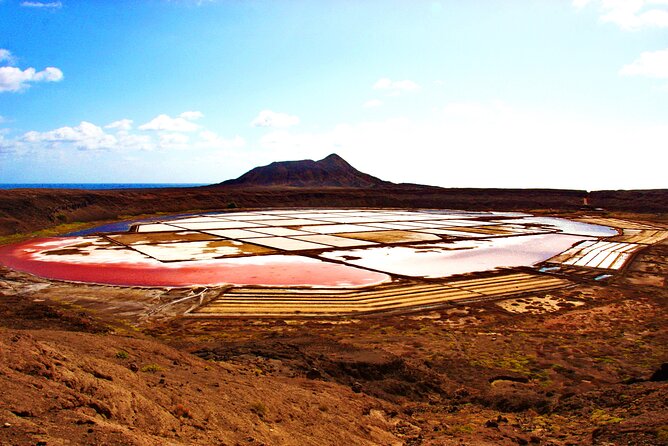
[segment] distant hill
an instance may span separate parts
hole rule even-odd
[[[240,185],[247,186],[279,186],[302,187],[344,187],[369,188],[393,184],[357,170],[337,154],[332,154],[319,161],[307,160],[274,162],[268,165],[254,168],[238,178],[225,181],[219,184],[226,186]]]

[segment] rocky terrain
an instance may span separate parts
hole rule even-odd
[[[603,283],[583,277],[575,287],[484,302],[365,317],[262,319],[182,317],[193,296],[215,296],[219,289],[149,289],[77,284],[49,281],[0,267],[0,445],[505,445],[668,445],[668,333],[666,319],[668,304],[668,243],[664,242],[641,251],[622,272]],[[247,206],[421,206],[538,210],[567,217],[579,215],[585,191],[467,190],[382,184],[365,187],[230,186],[156,191],[0,191],[0,214],[6,241],[48,228],[63,232],[86,221],[112,220],[127,215]],[[617,205],[624,213],[607,210],[598,213],[668,227],[668,217],[648,206],[666,207],[665,190],[590,193],[590,206]]]
[[[191,319],[178,317],[180,307],[165,305],[180,300],[188,290],[151,290],[54,283],[5,270],[0,272],[0,380],[3,390],[0,409],[0,442],[4,445],[118,444],[137,445],[182,444],[292,444],[503,445],[526,444],[563,445],[656,445],[668,442],[666,292],[668,246],[663,244],[644,252],[627,272],[609,284],[583,283],[577,288],[528,297],[402,315],[333,319],[244,320],[240,319]]]

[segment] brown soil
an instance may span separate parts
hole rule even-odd
[[[668,333],[666,329],[668,244],[664,242],[642,251],[627,269],[603,284],[583,277],[577,287],[548,292],[557,309],[532,304],[532,312],[512,313],[491,302],[406,314],[330,319],[198,319],[179,316],[197,300],[213,299],[220,290],[122,288],[50,282],[0,268],[0,445],[196,445],[461,445],[668,445],[668,386],[665,369],[668,362]]]
[[[65,223],[115,220],[134,215],[214,210],[238,207],[248,208],[285,206],[316,207],[376,207],[478,209],[520,210],[526,209],[575,210],[581,207],[586,192],[567,190],[507,189],[452,189],[415,185],[383,185],[372,188],[352,188],[336,187],[324,188],[217,186],[194,188],[89,191],[81,190],[0,190],[0,236],[32,231]],[[668,193],[665,189],[637,197],[633,191],[619,191],[590,200],[592,206],[637,211],[668,212]]]

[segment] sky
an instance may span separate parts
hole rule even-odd
[[[282,160],[319,159],[335,152],[360,170],[386,180],[452,187],[538,187],[594,190],[668,188],[668,0],[483,0],[479,1],[357,0],[0,0],[0,183],[215,183],[235,177],[256,166]]]

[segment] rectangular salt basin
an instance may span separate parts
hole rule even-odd
[[[125,245],[149,244],[170,243],[196,241],[216,240],[220,238],[218,236],[199,232],[183,231],[177,231],[173,232],[136,232],[120,234],[111,234],[106,237]]]
[[[389,244],[394,243],[419,242],[424,241],[439,241],[442,239],[435,235],[425,233],[396,230],[389,230],[387,231],[353,233],[342,233],[337,235],[341,236],[380,243],[385,243]]]
[[[203,242],[169,243],[157,245],[141,245],[132,247],[138,251],[163,262],[180,261],[203,260],[225,257],[232,257],[261,254],[269,254],[274,252],[273,250],[232,240],[218,240],[220,241]]]
[[[203,231],[207,234],[210,234],[222,237],[233,239],[249,238],[256,237],[262,237],[267,235],[265,234],[244,229],[221,229],[217,230],[216,229],[212,230]]]
[[[282,237],[263,237],[259,238],[243,239],[251,243],[283,250],[292,251],[319,249],[327,249],[331,247],[327,245],[300,240]]]
[[[542,234],[478,240],[460,240],[450,243],[431,243],[419,246],[390,246],[327,252],[320,254],[320,257],[344,262],[353,265],[365,267],[384,272],[417,277],[435,278],[507,267],[530,266],[543,261],[569,248],[574,244],[588,238],[581,236],[576,236],[557,234]]]
[[[335,247],[345,247],[366,246],[375,245],[375,243],[367,241],[322,234],[313,235],[297,236],[292,238],[304,241],[317,243],[321,243]]]
[[[110,264],[137,261],[143,261],[148,260],[146,256],[134,250],[121,246],[115,244],[101,237],[76,237],[78,238],[60,240],[53,248],[33,253],[35,259],[51,262],[79,264],[77,263],[105,263]]]
[[[156,223],[152,224],[141,224],[137,226],[137,232],[155,232],[176,231],[180,231],[184,228],[181,228],[162,223]]]
[[[344,217],[324,217],[320,220],[332,223],[352,224],[359,223],[365,223],[379,221],[385,221],[385,218],[372,217],[350,216]]]
[[[225,215],[225,220],[232,221],[253,221],[276,220],[286,220],[291,217],[279,217],[275,215],[250,214],[238,215],[233,214]]]
[[[381,222],[377,223],[371,223],[365,224],[362,226],[371,227],[377,229],[403,230],[407,230],[411,229],[422,228],[421,226],[415,226],[410,223],[405,222],[401,223],[396,223]]]
[[[458,226],[469,226],[474,227],[481,226],[498,225],[502,223],[497,221],[489,221],[470,219],[464,219],[460,220],[452,219],[453,220],[448,220],[440,222],[441,225]]]
[[[378,228],[367,226],[347,224],[338,224],[334,225],[328,225],[306,226],[301,227],[302,230],[309,231],[313,233],[326,234],[331,234],[349,232],[357,232],[374,231],[378,231]]]
[[[258,228],[253,231],[263,235],[282,236],[289,236],[306,235],[311,234],[308,232],[282,227],[269,227],[265,228]]]
[[[452,237],[465,238],[479,238],[484,236],[482,234],[476,233],[443,229],[439,228],[428,228],[424,229],[417,229],[414,231],[419,232],[440,235],[444,235]]]
[[[257,223],[238,221],[227,221],[221,220],[217,222],[186,223],[176,225],[180,228],[195,230],[223,229],[234,229],[243,228],[258,227],[262,227],[262,225]]]
[[[300,218],[312,219],[329,218],[336,218],[345,217],[346,215],[341,213],[337,213],[323,212],[321,213],[315,212],[311,213],[304,213],[296,215]],[[295,216],[294,215],[289,218],[295,218]]]
[[[290,219],[282,220],[273,224],[270,222],[267,223],[267,225],[272,226],[297,226],[310,225],[323,224],[327,223],[316,220],[297,218],[292,218]]]
[[[195,217],[180,218],[172,220],[168,220],[168,223],[173,224],[194,223],[213,222],[217,222],[222,220],[214,216],[197,216]]]

